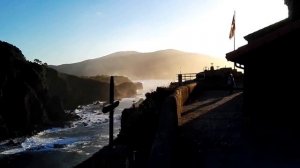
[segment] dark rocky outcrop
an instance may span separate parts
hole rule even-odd
[[[99,82],[108,83],[110,82],[110,76],[106,75],[99,75],[95,76],[91,76],[87,78],[92,79],[99,81]],[[127,77],[123,76],[114,76],[114,81],[115,85],[119,85],[123,83],[129,82],[133,82]]]
[[[53,96],[60,98],[64,109],[75,109],[78,105],[82,105],[91,103],[95,101],[102,100],[108,100],[108,94],[109,84],[104,82],[97,81],[92,79],[77,77],[78,76],[69,75],[57,72],[57,71],[47,67],[47,74],[46,72],[47,81],[46,79],[49,89],[49,93]]]
[[[140,90],[144,89],[143,88],[143,84],[140,82],[136,82],[135,84],[137,89]]]
[[[50,96],[55,96],[61,99],[64,109],[75,109],[78,105],[82,105],[91,103],[95,101],[107,101],[109,96],[109,86],[110,76],[103,76],[83,77],[79,77],[62,73],[60,73],[53,69],[47,67],[46,79],[49,90]],[[135,84],[128,78],[123,76],[116,76],[115,79],[115,97],[117,98],[134,97],[137,93],[137,88]]]
[[[46,71],[44,65],[40,65],[36,63],[28,62],[20,50],[16,47],[8,43],[0,41],[0,108],[0,132],[1,130],[0,139],[30,134],[34,132],[50,126],[62,126],[67,119],[67,117],[59,101],[54,97],[50,97],[46,80]]]
[[[137,88],[135,84],[131,82],[127,82],[120,84],[116,86],[116,94],[117,94],[116,96],[120,98],[125,97],[132,97],[136,95],[137,93]]]
[[[139,82],[135,83],[128,78],[129,77],[121,76],[114,76],[114,81],[116,86],[115,89],[116,89],[115,93],[115,97],[117,98],[132,97],[136,95],[137,94],[137,90],[142,89],[143,89],[143,84]],[[109,84],[110,80],[110,76],[104,75],[96,75],[98,76],[94,76],[88,77],[88,79],[92,79],[103,83]]]

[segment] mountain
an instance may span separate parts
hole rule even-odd
[[[219,59],[215,58],[205,55],[193,53],[184,52],[171,49],[166,50],[162,50],[154,52],[145,53],[141,53],[133,51],[118,52],[94,59],[86,60],[81,62],[69,64],[65,64],[51,67],[61,72],[78,76],[112,75],[120,75],[129,77],[131,79],[172,79],[176,78],[176,74],[181,73],[192,73],[196,72],[203,71],[204,67],[210,67],[212,62],[216,66],[224,67],[231,65],[224,59]]]

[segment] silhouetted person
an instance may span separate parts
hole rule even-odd
[[[229,94],[232,94],[233,92],[233,90],[235,86],[235,81],[232,73],[231,72],[228,76],[227,81],[227,85],[229,92]]]

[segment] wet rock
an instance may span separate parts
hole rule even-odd
[[[53,148],[62,148],[66,147],[66,144],[53,144]]]

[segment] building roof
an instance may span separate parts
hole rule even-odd
[[[280,39],[286,36],[291,33],[300,31],[300,20],[292,21],[288,19],[286,19],[269,26],[259,30],[244,37],[247,41],[248,39],[248,44],[241,47],[234,51],[230,52],[226,54],[226,59],[233,62],[239,63],[244,65],[246,62],[246,58],[251,52],[256,51],[261,48],[271,43],[276,40]]]
[[[249,42],[250,42],[261,37],[262,37],[267,34],[271,32],[275,31],[281,27],[285,26],[286,24],[290,23],[290,19],[287,18],[287,19],[282,20],[273,24],[256,31],[252,33],[245,36],[244,39],[248,41]]]

